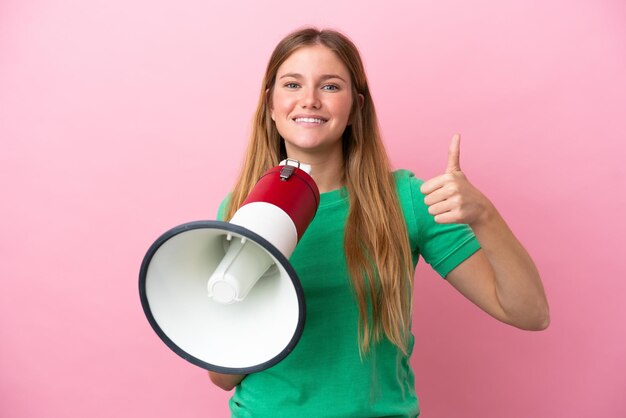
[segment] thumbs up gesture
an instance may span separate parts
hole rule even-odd
[[[429,212],[437,223],[459,223],[472,225],[487,218],[489,211],[492,206],[490,201],[476,188],[468,181],[460,166],[460,134],[454,134],[448,152],[448,160],[445,173],[423,183],[420,189],[425,196],[425,201]]]

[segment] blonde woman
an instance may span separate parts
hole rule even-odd
[[[303,334],[292,353],[272,368],[245,376],[209,372],[212,382],[226,390],[236,389],[229,403],[233,417],[414,417],[420,413],[409,359],[414,345],[411,330],[412,283],[415,266],[420,255],[444,278],[470,300],[496,319],[523,329],[540,330],[549,325],[548,303],[535,265],[492,204],[462,173],[459,163],[459,137],[455,134],[450,145],[447,172],[424,183],[405,170],[392,172],[381,139],[374,106],[359,52],[349,39],[336,31],[308,28],[291,33],[278,44],[268,63],[244,165],[233,191],[220,207],[220,217],[230,219],[263,172],[289,157],[311,165],[313,177],[321,193],[319,210],[290,259],[301,281],[306,298],[307,318]]]

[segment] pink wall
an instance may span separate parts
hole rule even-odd
[[[623,1],[452,1],[395,3],[322,0],[308,5],[280,1],[178,2],[157,0],[33,1],[3,0],[0,6],[0,328],[0,415],[8,417],[227,417],[227,395],[212,387],[203,371],[175,356],[154,334],[142,313],[137,291],[138,267],[149,244],[165,229],[188,220],[214,218],[216,206],[231,184],[241,158],[265,63],[277,39],[302,24],[336,27],[353,37],[364,57],[389,150],[396,166],[410,168],[426,179],[445,169],[447,144],[454,131],[463,134],[462,165],[471,180],[493,199],[535,259],[541,271],[551,303],[552,325],[545,333],[521,332],[490,319],[422,265],[417,274],[415,313],[416,352],[413,358],[424,417],[626,417],[626,320],[624,255],[626,170],[623,162],[626,125],[626,7]]]

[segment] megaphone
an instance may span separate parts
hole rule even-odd
[[[310,174],[310,167],[293,160],[286,160],[264,173],[230,221],[196,221],[183,224],[168,230],[151,245],[142,262],[139,278],[139,290],[142,307],[150,325],[164,343],[179,356],[202,368],[220,373],[245,374],[261,371],[278,363],[294,349],[302,333],[305,319],[305,301],[302,287],[296,272],[287,260],[315,215],[319,204],[319,191]]]

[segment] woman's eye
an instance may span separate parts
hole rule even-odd
[[[322,88],[323,90],[332,91],[338,90],[340,88],[336,85],[331,84],[327,85],[324,85]]]
[[[299,87],[300,86],[296,83],[286,83],[285,86],[286,88],[291,89],[295,89]]]

